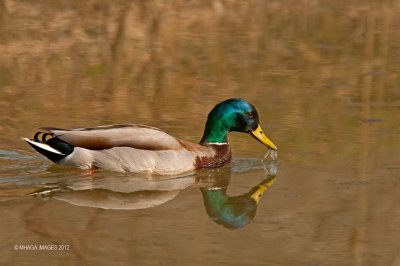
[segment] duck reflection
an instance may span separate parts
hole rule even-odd
[[[227,188],[222,188],[212,189],[200,188],[203,195],[204,204],[208,215],[217,223],[229,228],[233,229],[242,227],[249,223],[255,216],[259,200],[263,194],[272,184],[275,180],[277,176],[273,176],[266,179],[262,182],[243,195],[230,197],[226,195]]]
[[[247,165],[253,163],[253,169],[263,168],[267,177],[262,182],[253,187],[245,194],[238,196],[228,196],[227,191],[231,178],[232,171],[245,168],[239,160],[231,169],[230,165],[217,169],[206,169],[200,170],[191,175],[170,177],[156,176],[110,176],[104,172],[100,172],[93,177],[79,177],[71,179],[62,184],[55,185],[35,192],[34,195],[43,195],[75,205],[89,207],[118,210],[133,210],[151,208],[165,203],[173,199],[183,190],[194,188],[200,188],[207,214],[217,223],[229,228],[237,228],[242,227],[249,223],[255,216],[258,204],[263,194],[272,184],[276,180],[277,165],[276,161],[255,164],[251,161],[243,162]]]

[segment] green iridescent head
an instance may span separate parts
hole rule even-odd
[[[250,133],[261,142],[272,149],[277,150],[276,146],[265,136],[259,124],[259,119],[257,111],[253,105],[244,99],[238,98],[233,98],[224,101],[216,105],[209,113],[201,143],[201,144],[210,143],[227,143],[227,134],[232,131]]]

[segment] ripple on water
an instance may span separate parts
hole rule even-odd
[[[243,173],[248,171],[257,170],[264,170],[268,176],[272,175],[276,175],[279,163],[278,159],[273,161],[268,161],[257,158],[236,157],[232,159],[231,166],[231,171],[234,173]]]
[[[49,164],[45,159],[35,156],[24,154],[19,153],[14,151],[0,150],[0,184],[15,183],[21,184],[26,183],[32,184],[32,179],[36,178],[39,175],[46,173],[48,168]]]
[[[22,161],[26,161],[33,160],[33,159],[37,160],[39,157],[23,154],[21,154],[17,152],[14,151],[0,150],[0,159],[7,160],[16,161],[14,160]]]

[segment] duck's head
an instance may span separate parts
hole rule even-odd
[[[203,137],[200,143],[227,143],[227,134],[231,131],[235,131],[249,133],[258,140],[269,148],[277,150],[277,148],[266,136],[261,128],[257,111],[253,105],[247,101],[240,98],[233,98],[224,101],[216,105],[209,113]]]

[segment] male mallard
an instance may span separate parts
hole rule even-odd
[[[270,149],[277,150],[276,146],[265,136],[259,124],[258,114],[254,106],[245,100],[238,98],[232,98],[217,104],[209,113],[203,136],[199,144],[192,143],[178,139],[156,128],[142,125],[129,124],[100,126],[91,128],[79,128],[70,130],[55,128],[40,128],[50,132],[46,133],[40,131],[35,134],[33,139],[24,138],[34,149],[55,163],[87,169],[102,169],[123,172],[141,172],[146,171],[161,174],[176,174],[200,168],[213,168],[221,166],[231,161],[231,152],[226,135],[231,131],[236,131],[250,133]],[[42,134],[41,141],[38,137]],[[48,135],[52,137],[47,139]]]

